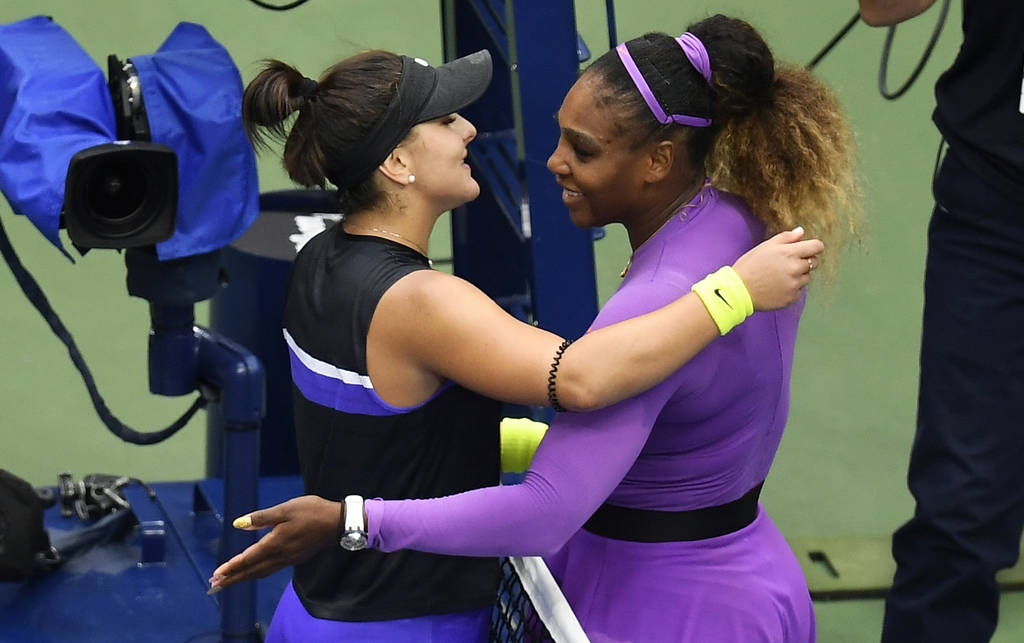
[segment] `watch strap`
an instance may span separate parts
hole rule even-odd
[[[347,533],[353,531],[360,531],[366,534],[366,527],[364,515],[364,500],[362,496],[356,495],[349,495],[344,498],[342,511],[343,521],[343,533]]]

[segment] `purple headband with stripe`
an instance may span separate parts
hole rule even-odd
[[[667,115],[662,108],[629,53],[626,44],[622,43],[616,47],[616,52],[637,88],[654,116],[660,123],[665,124],[673,123],[698,127],[707,127],[713,122],[706,118],[677,114]],[[706,49],[700,40],[690,32],[686,32],[675,39],[684,52],[691,63],[710,85],[711,82],[711,72],[709,59]]]

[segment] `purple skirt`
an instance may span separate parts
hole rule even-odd
[[[359,622],[337,621],[316,618],[308,613],[289,583],[279,601],[264,643],[316,643],[321,642],[400,643],[418,642],[431,643],[482,643],[487,641],[491,608],[486,608],[457,613],[382,621]]]
[[[581,530],[557,553],[546,560],[592,643],[626,642],[647,643],[812,643],[815,639],[815,623],[812,602],[799,564],[795,555],[761,506],[754,522],[737,532],[697,542],[639,543],[607,539]]]

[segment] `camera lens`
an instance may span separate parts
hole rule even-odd
[[[137,141],[126,142],[120,141],[87,148],[78,152],[72,157],[67,174],[63,217],[71,240],[81,248],[127,248],[148,246],[168,239],[174,234],[177,203],[177,159],[171,148],[156,143]]]
[[[87,200],[88,207],[95,218],[108,220],[112,223],[124,220],[138,211],[144,200],[147,188],[147,179],[146,172],[135,164],[117,160],[102,165],[90,185]]]

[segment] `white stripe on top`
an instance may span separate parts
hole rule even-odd
[[[339,380],[347,384],[357,384],[371,391],[374,387],[369,377],[358,373],[340,368],[311,356],[298,346],[286,329],[282,329],[285,340],[290,348],[304,366],[313,372],[330,378]]]

